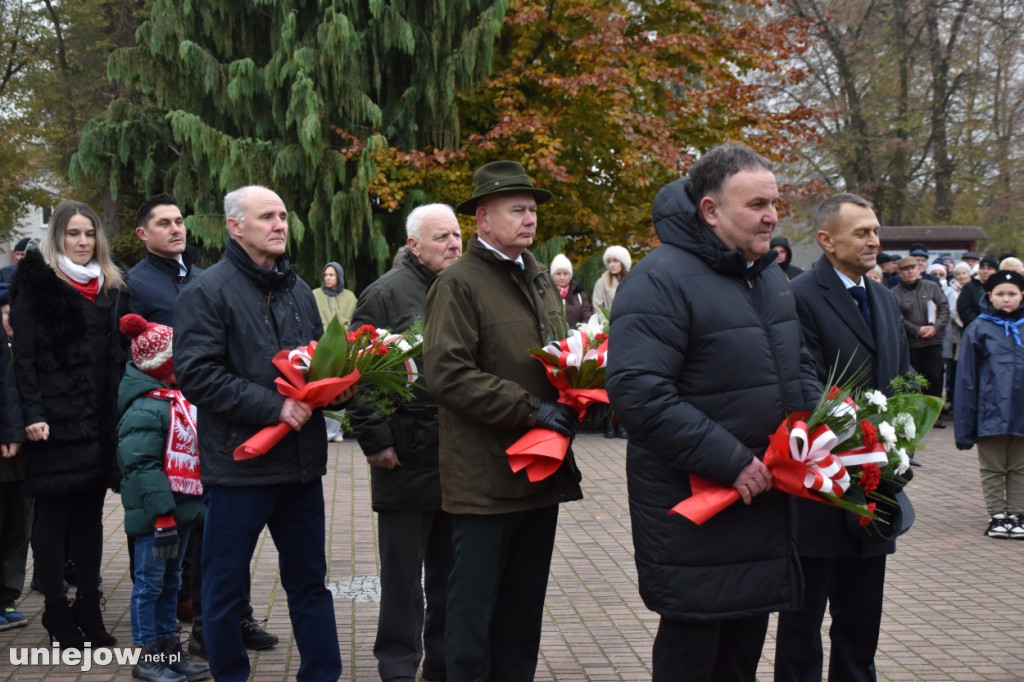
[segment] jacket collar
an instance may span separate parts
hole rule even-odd
[[[398,266],[410,269],[416,275],[419,280],[425,284],[429,284],[437,274],[432,269],[421,263],[417,257],[411,251],[407,251],[404,255]]]
[[[813,271],[818,283],[824,290],[824,298],[835,314],[856,336],[864,346],[874,352],[876,348],[875,337],[865,321],[854,300],[847,290],[846,286],[827,257],[823,255],[813,264]],[[868,300],[876,325],[881,323],[874,304],[875,296],[871,291],[870,278],[862,276],[862,286],[869,291]]]
[[[165,257],[147,251],[146,260],[155,268],[172,276],[179,276],[180,269],[178,260]],[[186,277],[191,274],[193,263],[192,259],[187,252],[182,252],[182,261],[186,270]]]
[[[268,292],[276,289],[287,291],[295,284],[296,275],[290,268],[288,259],[285,255],[279,256],[275,262],[277,271],[257,265],[243,248],[233,239],[229,239],[225,248],[225,258],[254,283],[261,291]]]

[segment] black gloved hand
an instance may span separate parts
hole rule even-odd
[[[167,560],[176,559],[178,555],[179,539],[175,523],[171,515],[169,525],[165,525],[167,517],[159,517],[157,520],[157,526],[154,533],[153,555],[156,560]]]
[[[576,434],[579,422],[578,415],[574,409],[563,403],[552,401],[543,401],[539,407],[535,421],[535,425],[555,431],[572,439]]]

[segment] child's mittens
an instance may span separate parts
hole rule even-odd
[[[156,560],[169,560],[176,559],[178,555],[179,539],[173,514],[157,517],[155,521],[155,526],[153,550],[153,555]]]

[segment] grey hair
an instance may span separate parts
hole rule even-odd
[[[731,176],[744,170],[761,168],[770,171],[774,168],[770,161],[745,145],[726,143],[718,146],[705,154],[693,164],[688,174],[688,189],[690,197],[694,204],[699,206],[702,199],[710,195],[719,200],[721,191],[725,183]]]
[[[224,198],[224,211],[225,219],[231,217],[243,221],[246,205],[245,197],[250,189],[263,189],[269,191],[273,191],[268,188],[260,185],[249,185],[234,190],[226,194]]]
[[[818,208],[815,215],[814,230],[822,230],[831,232],[834,222],[844,204],[851,204],[871,210],[875,207],[870,201],[856,194],[844,192],[832,195],[825,199]]]
[[[422,226],[425,219],[430,215],[436,212],[445,213],[457,219],[454,209],[449,205],[441,203],[434,203],[416,207],[408,216],[406,220],[406,227],[407,237],[419,241]]]

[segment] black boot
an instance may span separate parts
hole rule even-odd
[[[616,434],[618,438],[623,439],[627,439],[628,437],[627,433],[625,429],[620,422],[616,422]]]
[[[185,676],[189,682],[193,682],[211,677],[209,667],[192,662],[183,651],[177,635],[171,635],[161,640],[162,649],[166,656],[171,670]]]
[[[76,620],[86,640],[91,642],[94,648],[105,647],[111,647],[117,643],[117,639],[108,633],[103,623],[102,616],[102,592],[96,591],[81,592],[76,595],[76,599],[72,607],[76,614]]]
[[[132,678],[149,682],[186,682],[185,676],[172,670],[168,665],[167,656],[162,650],[160,642],[155,642],[143,647],[139,662],[132,668]]]
[[[69,603],[65,597],[57,600],[46,600],[42,621],[43,626],[49,634],[51,644],[56,642],[63,648],[80,650],[84,648],[85,639],[77,624]]]
[[[278,644],[279,640],[279,636],[266,632],[251,614],[243,617],[240,624],[244,644],[247,649],[259,651],[272,647]]]
[[[202,617],[199,613],[195,613],[191,635],[188,645],[188,652],[190,656],[207,659],[207,654],[203,632]]]
[[[616,424],[613,420],[613,417],[609,416],[605,418],[605,424],[604,437],[610,439],[616,437]]]

